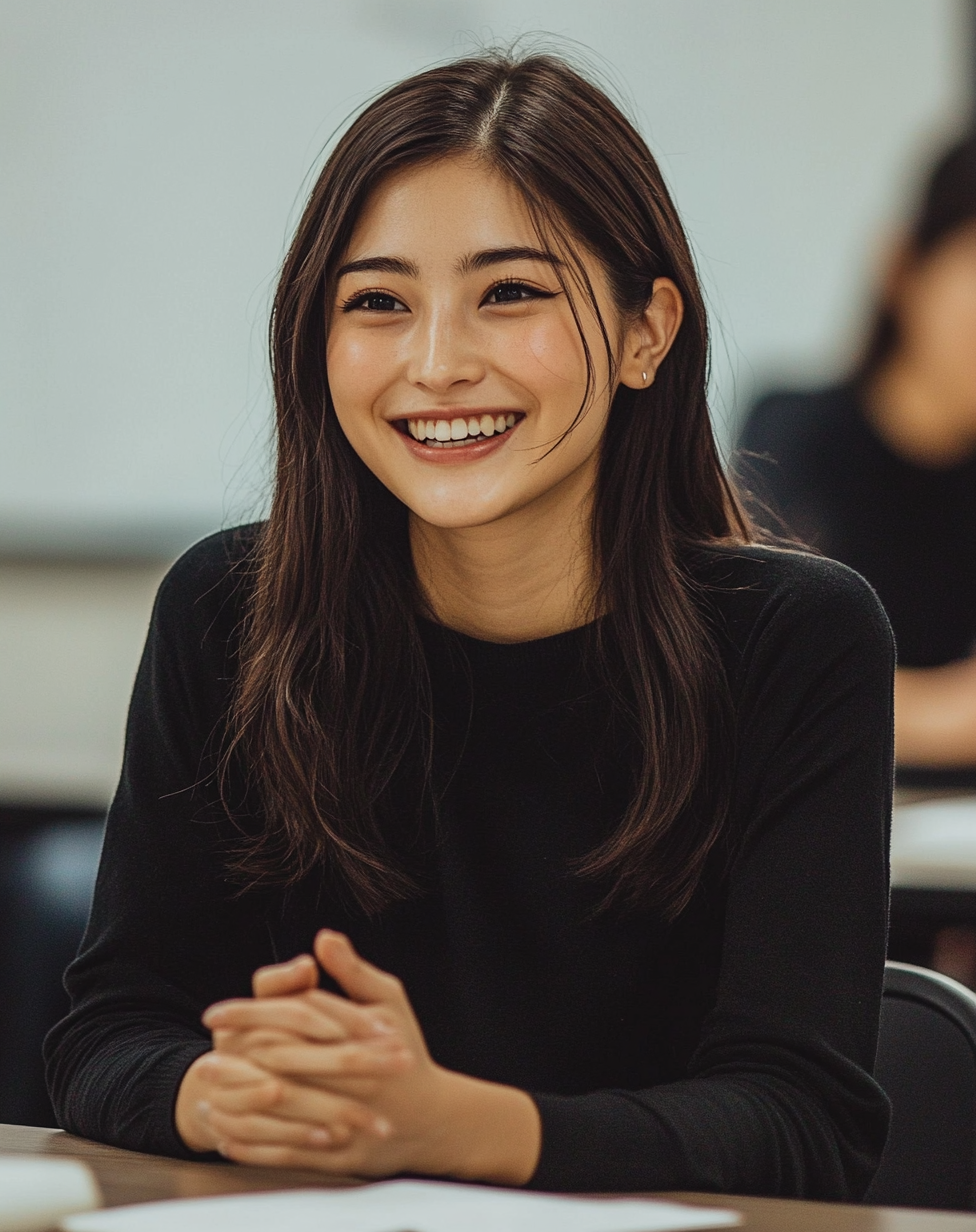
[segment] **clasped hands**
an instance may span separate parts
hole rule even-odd
[[[316,961],[309,955],[256,971],[252,982],[254,998],[220,1002],[207,1009],[202,1020],[213,1036],[213,1048],[191,1064],[178,1092],[175,1114],[177,1131],[191,1150],[217,1150],[231,1160],[252,1164],[313,1168],[344,1176],[380,1177],[405,1172],[508,1184],[525,1184],[536,1167],[541,1137],[537,1108],[526,1092],[449,1071],[433,1062],[401,981],[362,960],[344,935],[323,929],[314,940],[315,959],[346,993],[345,998],[319,989]]]

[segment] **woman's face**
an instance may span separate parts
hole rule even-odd
[[[921,260],[908,267],[896,284],[895,311],[899,325],[901,355],[916,368],[921,370],[933,388],[938,389],[948,407],[961,409],[976,427],[976,221],[956,231]]]
[[[364,463],[420,520],[443,529],[490,524],[563,489],[579,492],[590,489],[612,396],[609,367],[599,324],[584,294],[575,297],[594,367],[594,393],[578,426],[560,442],[576,416],[586,393],[586,365],[579,331],[556,272],[560,254],[544,251],[521,196],[509,183],[472,158],[450,158],[393,175],[373,193],[359,219],[340,268],[327,345],[328,378],[337,417],[346,436]],[[655,346],[654,327],[643,320],[628,331],[619,327],[604,273],[596,258],[580,253],[621,366],[617,377],[639,388],[663,357],[680,320],[680,297],[663,287],[656,314],[668,316],[664,300],[677,301],[677,317],[663,347]]]

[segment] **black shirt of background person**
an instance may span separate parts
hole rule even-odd
[[[856,385],[848,384],[820,391],[776,393],[761,400],[750,415],[741,438],[741,472],[756,500],[758,517],[774,531],[786,532],[856,570],[874,586],[892,622],[900,666],[923,668],[939,666],[971,655],[976,644],[976,457],[947,468],[925,468],[894,454],[873,431],[865,415]],[[976,785],[975,767],[955,770],[899,768],[899,782]]]

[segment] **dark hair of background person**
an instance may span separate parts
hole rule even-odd
[[[569,259],[563,284],[580,327],[573,287],[596,305],[577,252],[582,244],[600,259],[622,320],[631,321],[646,308],[656,277],[673,278],[685,302],[684,322],[651,388],[638,392],[621,387],[615,397],[601,455],[592,532],[598,587],[594,658],[642,752],[631,804],[616,833],[579,863],[579,873],[608,879],[607,902],[650,902],[671,917],[688,904],[722,828],[728,792],[731,707],[717,652],[680,553],[691,544],[751,541],[752,529],[721,468],[705,400],[709,340],[704,303],[686,238],[656,162],[638,133],[605,94],[557,57],[491,52],[423,72],[395,86],[365,109],[338,142],[311,194],[281,274],[270,331],[279,446],[273,506],[254,555],[254,588],[223,765],[238,757],[261,801],[261,832],[244,836],[232,867],[249,882],[298,878],[324,860],[366,911],[374,912],[418,889],[393,837],[419,821],[424,800],[432,801],[430,687],[417,618],[424,610],[410,559],[407,510],[368,470],[345,439],[331,403],[326,366],[326,341],[337,268],[367,197],[385,176],[445,156],[472,154],[519,188],[544,241]],[[383,803],[392,779],[416,768],[417,818],[387,817]],[[593,366],[587,352],[588,394],[593,389]],[[609,330],[602,335],[613,368]]]
[[[939,157],[926,184],[920,205],[907,237],[905,256],[910,262],[923,259],[961,227],[976,220],[976,133],[971,133],[954,144]],[[897,321],[892,306],[884,297],[877,306],[866,344],[854,375],[856,381],[862,382],[871,377],[896,349],[899,341]]]

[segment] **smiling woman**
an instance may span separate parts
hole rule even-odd
[[[130,714],[125,769],[110,816],[89,933],[67,980],[74,1007],[47,1042],[52,1098],[67,1129],[135,1148],[369,1176],[408,1172],[567,1190],[715,1189],[849,1199],[865,1191],[885,1141],[886,1100],[872,1079],[885,944],[885,826],[891,791],[891,638],[875,597],[855,575],[825,560],[758,546],[715,452],[706,405],[707,321],[687,243],[659,170],[639,135],[602,92],[554,57],[489,54],[421,73],[382,95],[349,127],[317,181],[282,273],[271,330],[278,424],[277,482],[269,521],[206,539],[178,562],[161,588]]]

